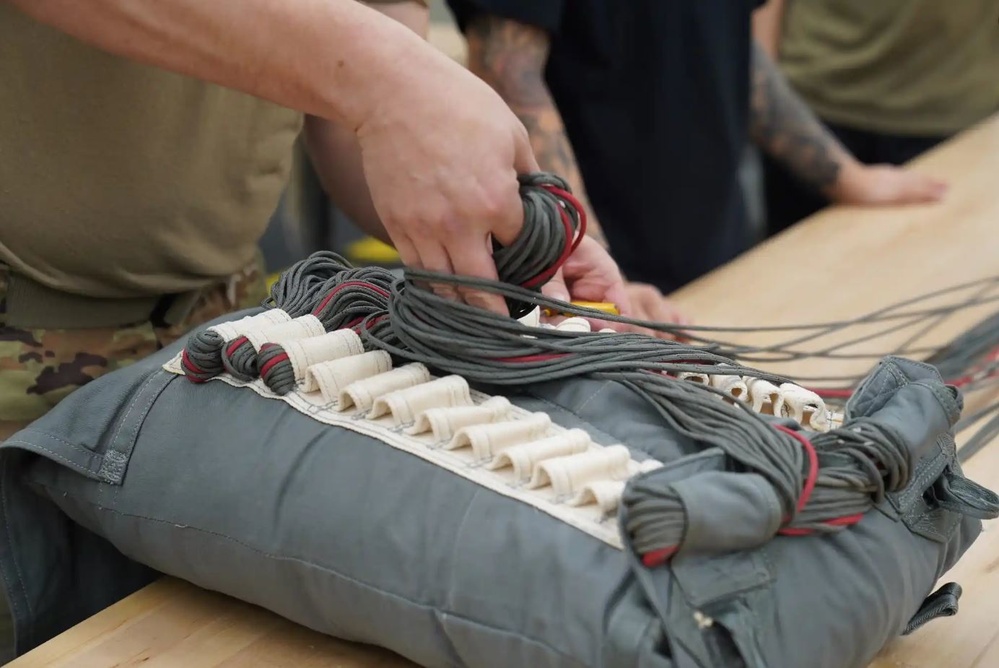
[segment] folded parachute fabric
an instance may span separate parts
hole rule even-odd
[[[498,288],[520,320],[487,314],[423,291],[418,271],[398,278],[320,254],[284,273],[266,306],[210,323],[180,343],[86,385],[0,447],[4,522],[0,567],[15,623],[18,652],[24,652],[165,573],[252,603],[327,635],[383,646],[423,666],[475,667],[861,668],[891,639],[957,608],[958,585],[935,586],[981,533],[981,519],[999,515],[999,498],[962,476],[951,430],[961,412],[961,395],[927,365],[893,357],[883,359],[837,416],[808,391],[703,349],[635,334],[592,332],[577,321],[558,329],[531,324],[531,307],[547,307],[533,278],[551,262],[525,268],[508,256],[497,262],[508,288]],[[564,258],[570,234],[559,243],[537,243]]]

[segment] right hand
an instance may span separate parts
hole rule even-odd
[[[523,225],[524,211],[516,175],[539,170],[525,127],[491,87],[441,53],[415,55],[421,62],[400,67],[402,79],[379,101],[357,131],[365,173],[375,209],[405,265],[443,273],[498,279],[492,256],[491,237],[506,246],[515,240]],[[437,292],[504,315],[510,314],[502,297],[469,290],[435,286]]]

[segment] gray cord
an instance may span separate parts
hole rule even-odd
[[[300,262],[276,284],[268,304],[295,313],[314,313],[328,330],[350,327],[357,331],[367,350],[386,350],[397,362],[422,362],[437,373],[459,374],[474,384],[520,388],[539,383],[585,376],[618,382],[644,398],[668,426],[704,445],[719,448],[728,460],[723,484],[738,485],[754,474],[767,482],[781,513],[781,532],[840,532],[844,515],[863,515],[886,493],[909,484],[910,455],[900,436],[871,421],[855,420],[847,427],[808,438],[786,430],[715,388],[678,379],[683,372],[756,377],[779,383],[788,379],[741,364],[719,344],[698,346],[636,334],[581,333],[528,327],[513,319],[442,297],[427,286],[446,285],[503,295],[514,314],[525,313],[536,306],[564,313],[672,331],[680,328],[617,316],[556,301],[540,294],[540,283],[553,272],[578,234],[584,220],[564,182],[548,174],[520,177],[525,216],[524,231],[509,248],[495,247],[499,282],[408,268],[400,279],[382,268],[354,269],[337,256],[322,253]],[[678,548],[689,529],[687,510],[674,486],[655,482],[654,473],[635,479],[623,501],[627,509],[626,529],[642,551]],[[254,371],[262,371],[265,382],[278,393],[290,392],[295,382],[285,350],[268,344],[255,359]],[[815,484],[801,509],[806,480]],[[891,319],[893,308],[874,316]]]

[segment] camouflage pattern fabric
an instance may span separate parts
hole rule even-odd
[[[84,329],[23,329],[6,326],[4,322],[8,270],[0,266],[0,442],[41,416],[78,388],[99,377],[143,358],[178,339],[195,326],[234,311],[259,305],[267,293],[262,259],[258,260],[225,282],[205,288],[182,324],[169,327],[159,327],[148,321],[120,327]]]

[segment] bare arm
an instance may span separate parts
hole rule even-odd
[[[502,97],[527,128],[535,155],[542,170],[557,174],[566,180],[587,212],[588,231],[604,248],[608,245],[587,197],[584,182],[560,115],[544,80],[544,71],[549,51],[549,38],[546,32],[538,28],[500,17],[482,15],[467,28],[468,54],[468,66],[471,71],[491,85]]]
[[[752,20],[754,37],[770,58],[776,62],[779,54],[783,16],[785,8],[785,0],[768,0],[765,4],[754,11]]]
[[[525,223],[516,174],[538,170],[525,128],[491,88],[405,26],[354,0],[240,0],[236,2],[196,0],[5,0],[31,17],[110,53],[249,93],[310,115],[338,122],[355,133],[360,145],[363,170],[379,219],[406,265],[494,280],[496,272],[489,241],[511,244]],[[463,299],[499,313],[508,313],[503,298],[466,289]]]
[[[337,207],[365,232],[387,243],[391,241],[374,206],[364,172],[359,143],[351,129],[343,124],[315,116],[306,116],[304,128],[304,145],[324,190]],[[408,27],[416,34],[426,39],[429,27],[429,12],[423,0],[384,1],[371,4],[374,9]]]
[[[33,18],[110,53],[246,92],[297,110],[346,123],[351,129],[360,126],[380,99],[388,96],[386,87],[402,83],[400,73],[413,68],[399,66],[411,58],[424,59],[425,44],[411,31],[354,0],[241,0],[237,2],[206,2],[202,0],[5,0]]]
[[[835,137],[791,88],[786,79],[760,45],[754,41],[752,55],[752,78],[750,116],[751,135],[755,143],[784,165],[804,183],[835,202],[859,204],[896,204],[937,201],[946,191],[946,183],[906,168],[889,165],[865,165],[859,162]]]
[[[752,51],[752,79],[750,117],[751,136],[756,144],[787,167],[806,184],[827,195],[833,196],[842,179],[860,166],[825,127],[794,91],[758,42],[754,40]]]

